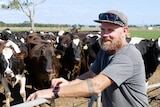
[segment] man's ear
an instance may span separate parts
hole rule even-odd
[[[124,31],[126,34],[127,36],[128,31],[128,27],[124,27]]]
[[[123,30],[123,31],[125,34],[126,37],[128,34],[128,27],[124,27]]]

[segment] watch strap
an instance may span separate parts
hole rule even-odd
[[[54,94],[55,98],[59,98],[58,91],[54,91]]]
[[[59,86],[55,86],[57,87],[54,87],[53,91],[55,98],[59,98],[58,91],[59,93]]]

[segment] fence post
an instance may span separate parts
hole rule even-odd
[[[48,102],[48,100],[43,98],[41,98],[39,99],[34,100],[27,102],[21,103],[16,105],[10,106],[13,107],[34,107],[34,106],[42,104]]]

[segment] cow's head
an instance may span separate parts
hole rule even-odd
[[[80,38],[79,39],[78,35],[74,35],[69,33],[65,35],[64,35],[61,41],[61,44],[62,48],[61,48],[64,52],[69,51],[70,51],[70,57],[72,57],[72,59],[76,61],[80,61],[81,53],[82,44]]]
[[[82,45],[80,40],[78,36],[75,36],[72,41],[72,45],[73,51],[75,58],[76,61],[79,61],[81,57]]]
[[[49,76],[49,80],[53,79],[54,78],[59,76],[59,74],[57,74],[55,66],[56,65],[52,63],[56,62],[54,61],[59,59],[57,59],[55,53],[55,49],[52,43],[40,43],[36,45],[31,49],[30,54],[31,63],[35,64],[34,65],[34,67],[39,67],[39,69],[41,72],[42,73],[45,75]]]
[[[53,67],[52,63],[53,59],[52,61],[53,57],[54,55],[55,57],[53,45],[49,44],[47,44],[43,45],[40,49],[40,54],[39,61],[41,64],[43,68],[43,70],[49,73],[53,73]]]
[[[2,42],[4,43],[3,47],[4,46],[2,50],[1,48],[0,57],[0,72],[2,75],[7,81],[9,83],[13,86],[18,82],[16,79],[16,75],[18,75],[22,74],[24,70],[24,65],[25,67],[23,60],[25,56],[25,53],[22,52],[22,54],[19,48],[16,44],[9,40],[6,42]]]

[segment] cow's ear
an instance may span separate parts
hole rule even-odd
[[[64,52],[60,50],[57,50],[57,48],[54,52],[56,56],[57,59],[60,59],[63,55],[64,57]]]
[[[26,58],[26,54],[27,55],[25,51],[22,51],[22,52],[18,54],[18,56],[20,59],[24,59],[25,56]]]

